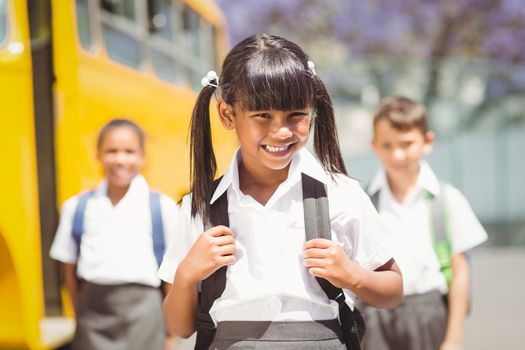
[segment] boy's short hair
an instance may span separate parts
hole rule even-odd
[[[394,128],[403,131],[409,130],[415,127],[421,131],[424,135],[428,130],[428,126],[426,108],[422,104],[405,97],[399,96],[392,96],[384,99],[381,103],[374,117],[373,123],[374,129],[380,120],[388,120]]]

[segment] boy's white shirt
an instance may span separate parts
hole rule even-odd
[[[63,202],[60,221],[49,255],[54,259],[66,263],[77,264],[77,275],[81,278],[94,283],[109,285],[128,283],[137,283],[156,287],[160,285],[160,280],[157,275],[158,268],[152,245],[152,228],[149,201],[150,188],[143,176],[139,175],[133,179],[129,189],[123,198],[114,207],[107,195],[107,184],[105,180],[96,188],[93,196],[87,203],[84,222],[85,231],[82,236],[80,257],[78,257],[77,246],[71,234],[74,213],[79,199],[79,194]],[[161,195],[161,211],[163,222],[166,247],[172,241],[179,209],[174,201],[166,195]]]
[[[305,240],[301,172],[327,184],[332,233],[332,240],[342,246],[350,258],[363,267],[373,270],[387,262],[391,257],[384,244],[387,235],[369,198],[356,181],[339,174],[332,180],[309,151],[303,148],[293,159],[290,167],[288,179],[280,185],[264,207],[250,196],[244,194],[239,190],[238,161],[241,155],[238,150],[212,198],[212,202],[227,190],[230,226],[236,237],[236,262],[228,267],[226,287],[222,297],[216,300],[210,312],[215,322],[231,320],[279,321],[298,320],[317,320],[338,318],[338,303],[329,300],[313,276],[309,274],[303,263],[302,253]],[[191,195],[183,198],[181,224],[177,226],[177,240],[169,247],[158,274],[164,281],[172,283],[176,269],[203,230],[202,220],[198,217],[191,219]],[[345,289],[348,305],[353,308],[355,296]]]
[[[426,190],[435,196],[441,195],[439,181],[426,161],[421,161],[420,171],[415,188],[407,197],[404,203],[399,203],[390,190],[384,169],[379,170],[368,188],[368,193],[372,194],[380,190],[379,205],[380,216],[385,226],[392,233],[389,237],[389,247],[403,275],[404,295],[410,295],[424,293],[434,290],[438,290],[444,294],[448,291],[446,280],[440,270],[440,264],[433,248],[430,227],[429,208],[424,196]],[[459,190],[447,184],[444,188],[446,192],[445,202],[447,219],[451,234],[452,248],[454,254],[468,251],[484,242],[487,238],[487,234],[465,198]]]

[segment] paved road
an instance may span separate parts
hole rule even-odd
[[[491,350],[495,349],[510,350],[520,350],[525,348],[525,250],[505,248],[506,249],[483,249],[475,251],[472,259],[473,281],[473,293],[472,312],[466,324],[464,350]],[[193,337],[187,340],[180,340],[173,350],[188,350],[193,349],[194,340]]]

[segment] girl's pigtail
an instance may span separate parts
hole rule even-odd
[[[331,173],[342,173],[346,175],[347,171],[342,157],[338,139],[332,102],[324,84],[317,76],[314,76],[317,92],[315,102],[316,116],[314,120],[314,149],[319,159],[325,170]]]
[[[198,97],[192,113],[190,132],[190,169],[191,173],[190,184],[192,195],[192,208],[191,213],[193,217],[199,214],[205,223],[209,222],[210,200],[212,193],[212,183],[216,174],[217,167],[212,142],[210,120],[210,100],[215,90],[215,86],[210,84],[204,87],[201,91]]]

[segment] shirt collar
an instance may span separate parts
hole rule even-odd
[[[429,165],[425,160],[421,160],[420,165],[420,170],[417,181],[416,186],[417,188],[425,190],[432,194],[434,196],[440,195],[440,188],[439,181],[435,174]],[[367,190],[368,194],[371,195],[375,194],[377,191],[382,190],[388,188],[388,183],[385,169],[381,168],[376,174],[369,186]]]
[[[122,199],[132,196],[136,193],[140,195],[144,193],[149,193],[149,186],[146,180],[143,175],[139,174],[132,179],[129,188],[125,195]],[[107,178],[100,182],[100,183],[95,190],[95,196],[107,196],[107,191],[108,187]]]
[[[285,181],[292,185],[300,181],[301,181],[301,172],[325,184],[328,184],[329,180],[325,171],[318,161],[310,151],[303,147],[292,159],[289,170],[288,177]],[[241,193],[240,191],[239,180],[238,165],[241,158],[240,148],[238,148],[233,157],[229,167],[220,182],[211,199],[210,204],[213,204],[231,185],[234,192],[240,197]]]

